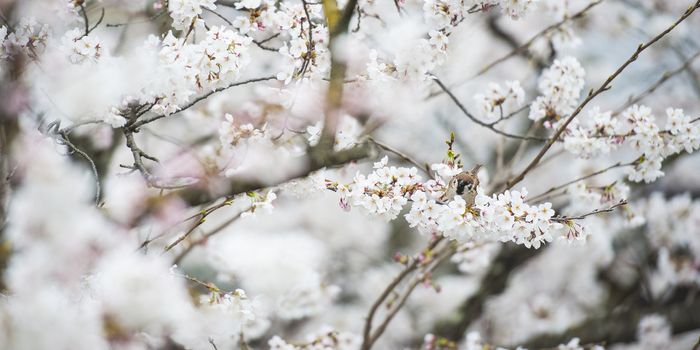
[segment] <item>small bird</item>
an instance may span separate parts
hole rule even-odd
[[[454,176],[449,182],[446,191],[440,199],[443,202],[447,202],[453,199],[456,195],[460,195],[465,201],[467,206],[473,205],[477,192],[477,188],[479,184],[479,180],[477,174],[482,165],[477,163],[470,171],[464,171]]]

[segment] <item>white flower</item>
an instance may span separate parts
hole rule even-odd
[[[353,116],[345,115],[341,117],[340,124],[336,133],[334,148],[337,151],[353,147],[357,142],[357,140],[362,131],[359,122]],[[323,130],[323,122],[321,121],[306,127],[306,133],[308,134],[307,139],[310,146],[314,146],[318,144]]]
[[[535,7],[533,5],[538,1],[536,0],[501,0],[500,3],[502,13],[507,15],[513,19],[516,20],[520,18],[526,14],[530,10]]]
[[[582,41],[574,32],[573,27],[570,23],[565,23],[567,24],[561,26],[557,29],[551,34],[551,39],[554,46],[558,51],[565,48],[575,48],[581,45]]]
[[[82,29],[78,28],[74,28],[63,35],[62,42],[63,47],[69,54],[69,58],[72,63],[77,64],[87,61],[95,63],[99,60],[102,55],[102,45],[98,37],[93,34],[89,35],[83,35]]]
[[[232,21],[232,25],[233,27],[238,29],[241,34],[247,34],[251,29],[251,24],[249,18],[244,16],[238,16]]]
[[[192,26],[194,22],[203,11],[202,6],[211,10],[216,9],[215,2],[217,0],[168,0],[168,10],[173,20],[173,28],[180,30],[188,30]]]
[[[49,26],[45,24],[41,25],[32,17],[23,17],[18,24],[14,26],[13,31],[4,38],[3,48],[0,57],[21,52],[30,57],[36,57],[41,54],[46,47],[49,36]],[[0,31],[0,34],[7,33],[7,29]]]
[[[230,114],[226,113],[224,117],[225,120],[220,124],[219,135],[220,140],[223,146],[235,146],[242,140],[254,139],[263,137],[264,133],[264,129],[262,130],[256,129],[251,123],[241,124],[235,123],[235,118]]]
[[[584,347],[580,345],[580,339],[578,338],[573,338],[566,344],[560,344],[557,349],[560,350],[584,350]]]
[[[476,94],[474,98],[478,108],[482,115],[485,121],[490,122],[495,121],[506,116],[515,110],[515,107],[520,107],[524,102],[524,91],[518,81],[507,81],[504,88],[497,84],[491,83],[486,93],[482,94]]]
[[[671,340],[671,328],[665,317],[657,314],[653,314],[643,317],[639,322],[637,332],[637,337],[640,344],[647,349],[659,349],[668,348]]]
[[[617,118],[613,118],[611,112],[601,112],[597,106],[590,111],[586,120],[582,121],[575,120],[570,125],[564,135],[564,145],[566,150],[585,159],[607,154],[612,150],[618,147],[619,142],[616,136],[616,131],[618,128],[618,122]]]
[[[388,156],[384,156],[379,162],[375,162],[373,165],[374,170],[375,169],[384,168],[388,163]]]
[[[545,69],[540,78],[538,84],[538,89],[543,94],[534,101],[531,107],[529,118],[536,121],[545,117],[552,118],[561,118],[573,112],[578,102],[582,90],[585,84],[585,71],[577,60],[573,57],[568,56],[562,59],[556,59],[550,68]]]
[[[439,176],[444,179],[448,180],[464,171],[462,168],[455,165],[450,165],[443,163],[437,163],[431,165],[431,170],[436,171]]]
[[[389,220],[396,218],[413,193],[415,188],[420,182],[420,178],[417,174],[417,168],[398,168],[393,166],[389,167],[384,166],[375,168],[374,172],[365,177],[365,176],[358,173],[350,186],[351,190],[348,194],[351,204],[361,208],[371,215],[376,215]],[[417,219],[418,212],[414,211],[409,220]],[[423,208],[416,207],[415,211]],[[381,165],[382,161],[376,164]]]
[[[112,107],[108,113],[103,116],[103,121],[105,122],[114,128],[122,127],[126,124],[127,120],[121,115],[121,111],[116,107]]]
[[[639,182],[643,181],[647,183],[653,182],[658,178],[664,175],[664,172],[660,170],[662,169],[661,159],[657,157],[651,158],[647,157],[643,157],[643,159],[635,164],[633,167],[628,170],[628,175],[629,180],[635,182]]]
[[[277,195],[271,191],[266,194],[262,195],[255,193],[248,195],[248,198],[250,198],[251,204],[250,210],[242,213],[240,217],[245,217],[253,215],[257,211],[261,209],[266,212],[270,212],[274,209],[272,202],[277,199]]]
[[[236,2],[235,6],[238,10],[243,8],[248,9],[257,9],[261,4],[261,0],[242,0],[238,2]]]

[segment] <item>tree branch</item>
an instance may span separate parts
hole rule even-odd
[[[494,127],[495,123],[486,123],[480,120],[470,113],[466,108],[446,86],[436,77],[432,78],[436,83],[450,98],[458,107],[463,113],[466,116],[475,123],[496,133],[506,137],[523,140],[534,141],[547,141],[547,138],[542,138],[530,136],[525,136],[512,134],[499,130]]]

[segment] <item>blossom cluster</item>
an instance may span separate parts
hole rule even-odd
[[[75,28],[65,33],[62,39],[63,46],[68,52],[70,61],[75,64],[79,64],[85,62],[90,62],[94,63],[98,61],[103,54],[103,49],[99,37],[92,35],[84,35],[84,32],[79,28]]]
[[[367,66],[367,75],[372,80],[381,80],[392,79],[418,81],[425,81],[432,71],[444,64],[448,56],[449,37],[453,31],[466,17],[470,13],[478,9],[485,10],[495,6],[500,6],[504,13],[514,19],[521,17],[532,8],[535,1],[529,0],[506,1],[492,0],[464,1],[442,0],[428,0],[423,3],[423,13],[429,29],[414,45],[410,45],[392,55],[383,54],[371,49]],[[519,100],[520,96],[516,86],[507,86],[507,88],[514,88],[515,100]]]
[[[396,218],[408,201],[409,197],[421,184],[421,179],[416,168],[410,168],[390,166],[386,166],[388,158],[384,157],[380,162],[375,163],[373,172],[366,176],[358,172],[355,176],[353,183],[349,185],[343,185],[335,183],[328,184],[329,188],[337,190],[341,195],[341,205],[346,207],[350,204],[362,209],[366,213],[383,218],[388,221]]]
[[[525,97],[525,93],[518,81],[505,81],[505,87],[495,83],[489,83],[487,92],[476,94],[474,97],[478,109],[485,121],[492,122],[505,117],[510,113],[514,112],[515,107],[519,107],[523,105]]]
[[[306,12],[303,5],[285,3],[281,5],[282,11],[277,12],[277,25],[280,32],[290,37],[289,42],[285,41],[278,51],[283,57],[285,62],[285,69],[277,74],[277,78],[288,84],[293,79],[308,76],[326,77],[330,67],[330,57],[327,46],[329,33],[327,27],[322,24],[321,6],[307,6]],[[305,15],[307,10],[311,19]]]
[[[619,145],[619,138],[614,137],[618,128],[618,119],[612,117],[612,111],[602,112],[596,107],[589,111],[588,118],[580,119],[582,118],[574,119],[567,129],[564,138],[564,146],[566,150],[582,158],[591,158],[606,154]]]
[[[10,30],[4,26],[0,26],[0,60],[21,53],[33,58],[37,58],[45,49],[49,38],[50,30],[48,25],[38,23],[36,19],[32,17],[23,17],[19,23]]]
[[[551,207],[551,203],[545,203],[538,205],[529,205],[525,203],[526,190],[518,191],[506,191],[498,195],[486,196],[479,187],[473,206],[468,206],[466,201],[458,195],[446,205],[442,206],[440,212],[436,218],[426,214],[421,200],[414,201],[414,205],[409,214],[419,212],[423,219],[431,224],[435,222],[439,231],[446,236],[462,241],[470,240],[476,238],[491,240],[510,241],[530,247],[539,248],[543,243],[552,241],[557,232],[564,225],[552,220],[555,214]]]
[[[578,181],[567,187],[566,192],[572,196],[579,206],[595,206],[596,208],[601,206],[612,206],[628,199],[630,191],[629,186],[622,181],[616,181],[610,184],[602,186],[594,186],[582,181]]]
[[[379,162],[375,163],[373,172],[368,175],[356,174],[353,183],[346,185],[329,182],[326,187],[341,193],[340,205],[346,208],[350,205],[361,208],[363,212],[390,220],[395,219],[410,199],[412,203],[410,212],[404,216],[411,227],[418,227],[420,231],[430,234],[437,233],[464,243],[474,240],[510,241],[530,247],[539,248],[544,242],[551,242],[563,225],[553,218],[555,213],[550,202],[532,206],[526,203],[527,190],[507,191],[487,197],[480,186],[476,190],[475,197],[470,203],[459,195],[441,200],[445,193],[450,193],[448,182],[439,177],[422,183],[417,168],[387,167],[387,156]],[[579,229],[570,227],[567,237],[571,239],[583,237]],[[432,167],[444,173],[452,167],[440,162]]]
[[[567,129],[564,135],[564,147],[570,152],[582,158],[588,158],[607,154],[624,144],[628,144],[640,154],[639,158],[635,161],[629,172],[630,181],[638,182],[642,181],[651,182],[664,174],[661,170],[662,161],[668,156],[682,152],[692,153],[700,147],[700,129],[689,116],[685,115],[682,109],[666,109],[666,124],[664,130],[659,127],[651,109],[645,106],[633,105],[622,112],[619,116],[613,116],[611,112],[602,112],[597,108],[592,109],[587,120],[582,121],[574,120]]]
[[[304,4],[284,2],[279,4],[270,0],[248,0],[238,2],[234,5],[241,13],[231,21],[232,27],[242,34],[252,36],[257,33],[265,32],[269,35],[267,39],[256,43],[262,50],[275,51],[281,55],[283,63],[276,77],[288,84],[293,80],[304,77],[325,77],[330,67],[330,58],[327,47],[328,37],[328,30],[324,23],[321,3],[308,3]],[[276,37],[282,40],[282,44],[276,47],[265,42]]]
[[[168,11],[173,20],[173,27],[178,30],[184,30],[186,31],[197,25],[197,22],[203,22],[200,18],[203,12],[203,7],[212,10],[216,9],[215,0],[168,0]]]
[[[200,91],[212,90],[225,84],[233,82],[238,76],[241,70],[249,61],[248,47],[252,39],[221,26],[208,29],[205,39],[196,44],[187,44],[184,39],[176,38],[170,31],[163,40],[159,54],[164,76],[170,76],[171,90],[153,97],[157,100],[153,111],[169,114],[174,112],[193,95]]]
[[[551,67],[545,69],[538,81],[538,89],[542,95],[536,98],[533,102],[530,108],[529,118],[537,122],[546,117],[545,126],[555,127],[560,119],[572,113],[577,105],[582,90],[585,84],[585,71],[577,60],[574,57],[568,56],[563,58],[555,60]]]
[[[251,123],[246,123],[236,120],[233,115],[226,113],[218,131],[221,144],[224,146],[236,146],[240,142],[246,140],[260,138],[264,136],[266,131],[266,125],[264,125],[258,129]]]
[[[426,81],[429,77],[431,71],[440,66],[445,62],[448,56],[447,51],[449,41],[448,34],[444,31],[436,30],[432,30],[427,33],[426,37],[418,38],[414,44],[403,47],[393,55],[381,54],[376,50],[373,49],[369,51],[369,59],[366,65],[367,74],[367,78],[373,81],[405,80],[412,81]]]

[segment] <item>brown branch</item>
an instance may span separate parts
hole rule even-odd
[[[536,201],[553,192],[566,187],[577,182],[582,181],[587,179],[604,173],[608,171],[616,168],[634,165],[635,162],[625,163],[619,162],[617,163],[605,168],[567,182],[563,184],[552,187],[546,191],[528,199],[528,201]]]
[[[326,96],[324,125],[319,142],[315,148],[311,152],[312,156],[319,156],[317,150],[323,151],[325,149],[332,149],[335,142],[335,136],[337,129],[340,110],[342,103],[342,98],[344,85],[345,75],[347,68],[346,63],[335,54],[338,36],[347,32],[350,20],[355,10],[357,4],[357,0],[349,0],[342,12],[338,9],[337,4],[335,0],[323,0],[323,8],[330,33],[328,47],[331,54],[331,65],[329,85]]]
[[[157,162],[157,159],[149,155],[139,148],[134,139],[133,132],[127,129],[123,129],[127,148],[129,148],[133,159],[133,165],[129,168],[139,171],[149,186],[157,188],[166,189],[179,188],[177,187],[164,186],[158,183],[143,162],[143,158],[149,159]],[[129,166],[122,166],[125,167]]]
[[[646,49],[655,43],[669,33],[678,25],[691,15],[696,9],[700,7],[700,0],[689,8],[670,26],[662,32],[647,42],[640,45],[627,61],[626,61],[611,75],[604,82],[597,90],[591,90],[585,99],[557,130],[555,134],[551,137],[540,151],[524,170],[517,176],[513,179],[507,182],[506,189],[510,189],[516,184],[523,180],[526,175],[537,165],[542,158],[558,139],[566,129],[569,124],[576,118],[587,104],[601,93],[611,88],[610,83],[618,76],[632,63],[637,60],[640,54]]]
[[[700,57],[700,50],[693,55],[684,60],[684,62],[678,67],[672,70],[664,72],[660,78],[646,89],[642,92],[635,96],[630,98],[627,102],[616,110],[613,114],[618,114],[630,106],[636,104],[646,97],[653,93],[661,86],[671,78],[689,69],[692,64],[696,58]]]
[[[95,163],[89,155],[74,144],[70,140],[68,136],[64,131],[58,134],[59,138],[59,142],[67,146],[74,152],[78,154],[86,160],[89,164],[93,173],[96,185],[95,194],[95,204],[99,206],[101,198],[101,188],[100,177]]]
[[[190,229],[180,236],[173,242],[168,245],[164,248],[165,252],[169,251],[179,244],[181,242],[187,238],[197,228],[203,224],[208,216],[217,210],[226,206],[231,206],[233,198],[228,196],[224,201],[207,209],[194,216],[199,220],[192,225]]]
[[[80,2],[79,6],[81,11],[80,11],[84,21],[84,33],[82,37],[89,35],[90,31],[89,22],[84,2]]]
[[[277,78],[274,76],[266,76],[268,77],[255,78],[233,83],[225,87],[218,88],[207,93],[197,98],[181,108],[176,112],[170,115],[177,114],[190,108],[199,102],[203,100],[216,93],[221,92],[230,88],[239,86],[251,83],[272,80]],[[160,115],[154,116],[140,120],[136,120],[133,122],[126,125],[124,129],[132,130],[132,131],[136,130],[144,125],[163,118],[169,116],[164,114]],[[144,114],[151,109],[149,108],[144,111],[140,114]],[[151,107],[155,104],[151,104]]]
[[[612,212],[617,208],[628,204],[627,200],[623,200],[618,203],[610,207],[601,209],[597,209],[588,213],[581,215],[573,217],[555,217],[550,220],[558,222],[572,222],[572,220],[582,220],[590,216],[599,214],[604,213]]]
[[[183,250],[173,259],[173,263],[177,264],[189,254],[195,247],[200,245],[207,241],[210,238],[220,232],[229,225],[241,217],[241,215],[246,211],[242,211],[237,214],[215,228],[208,232],[202,235],[201,237],[190,244]]]
[[[373,320],[376,313],[379,308],[384,302],[386,299],[405,278],[418,268],[420,260],[415,257],[413,257],[406,267],[391,281],[371,306],[365,319],[365,323],[363,329],[363,341],[361,349],[364,350],[371,348],[373,342],[371,333]],[[425,251],[430,251],[435,248],[437,244],[441,242],[443,238],[432,239]]]
[[[494,61],[483,68],[474,77],[482,75],[494,67],[507,60],[517,55],[520,55],[527,51],[532,44],[539,38],[546,35],[555,30],[556,30],[567,22],[581,18],[591,9],[605,0],[599,0],[591,3],[580,11],[568,17],[566,17],[560,21],[547,27],[543,30],[536,34],[523,44],[504,56]]]
[[[213,14],[228,24],[232,26],[233,24],[231,21],[221,14],[214,10],[210,9],[206,7],[202,7],[202,9]]]
[[[493,122],[488,124],[488,125],[493,126],[507,120],[520,113],[530,108],[531,104],[532,103],[528,103],[519,108],[504,116],[503,115],[497,120]]]
[[[366,158],[376,151],[366,143],[362,143],[352,148],[336,152],[332,150],[328,150],[315,157],[310,154],[307,157],[307,163],[305,167],[290,174],[270,182],[265,182],[257,180],[250,180],[242,181],[234,179],[229,180],[229,189],[226,195],[230,197],[238,194],[245,193],[279,185],[296,179],[303,178],[316,171],[327,167],[331,167],[343,165]],[[192,206],[208,203],[218,198],[204,188],[191,187],[179,190],[175,193]]]
[[[405,289],[403,293],[398,297],[398,301],[395,305],[389,312],[377,328],[372,333],[372,320],[379,306],[383,304],[384,300],[389,296],[405,277],[422,265],[416,257],[388,286],[372,306],[366,320],[363,335],[363,342],[360,350],[369,350],[384,332],[393,318],[404,305],[408,298],[419,283],[425,280],[426,276],[440,264],[445,259],[452,255],[457,247],[453,242],[447,241],[445,245],[436,253],[434,258],[422,264],[426,264],[417,276],[415,276]],[[426,250],[431,252],[443,239],[441,237],[432,241]]]

